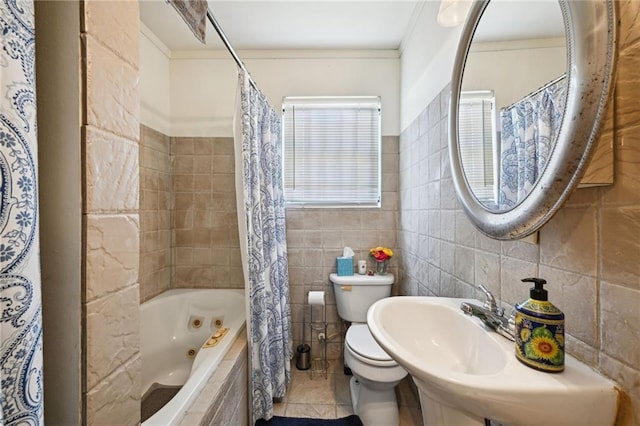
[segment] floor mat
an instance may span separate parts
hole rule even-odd
[[[150,389],[143,397],[141,405],[141,422],[145,421],[152,416],[171,400],[178,392],[182,386],[166,386],[158,384],[153,384]]]
[[[263,419],[256,421],[255,426],[363,426],[363,424],[357,415],[353,415],[338,419],[322,419],[300,418],[295,418],[274,416],[271,420],[267,421]]]

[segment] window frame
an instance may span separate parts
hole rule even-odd
[[[481,143],[476,141],[467,141],[469,145],[468,149],[482,149],[482,156],[486,158],[488,155],[491,160],[491,184],[486,184],[481,188],[472,191],[476,199],[485,205],[495,205],[498,198],[499,186],[498,180],[500,163],[498,154],[499,146],[496,97],[493,90],[474,90],[461,92],[460,97],[459,108],[461,109],[465,103],[476,102],[487,102],[491,104],[491,108],[488,114],[491,127],[488,133],[491,135],[490,145],[483,139]],[[469,175],[470,170],[464,169],[464,176],[470,188],[476,187],[472,184],[473,176]],[[459,147],[461,159],[464,157],[462,145],[463,143],[460,129],[458,139],[461,146]],[[462,118],[463,114],[459,111],[459,127],[462,127]],[[491,191],[491,199],[488,195],[484,196],[480,196],[480,194],[487,191]],[[479,120],[483,122],[488,118],[484,116]],[[486,163],[481,169],[487,170]],[[481,179],[487,180],[486,174]]]
[[[303,209],[307,208],[318,209],[338,209],[345,208],[349,209],[376,208],[381,208],[382,202],[382,133],[381,129],[382,125],[382,105],[380,96],[285,96],[282,102],[282,169],[283,189],[286,208]],[[286,139],[287,135],[286,131],[287,125],[286,109],[288,106],[321,104],[328,106],[332,104],[352,104],[355,108],[358,102],[363,102],[373,104],[375,103],[377,110],[377,119],[375,147],[377,151],[377,155],[376,168],[377,170],[375,182],[376,182],[375,200],[356,202],[332,200],[334,201],[328,201],[298,200],[294,201],[287,199],[286,174],[287,143]],[[352,154],[357,155],[354,149]]]

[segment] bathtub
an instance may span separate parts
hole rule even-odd
[[[142,363],[142,392],[143,396],[154,384],[169,386],[182,386],[179,392],[162,408],[142,424],[146,426],[165,426],[178,424],[195,398],[202,389],[240,333],[244,332],[245,322],[245,311],[244,290],[177,289],[168,291],[140,305],[140,347]],[[215,332],[229,328],[223,338],[219,338],[216,347],[204,347]]]

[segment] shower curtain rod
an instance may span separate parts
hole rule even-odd
[[[525,99],[536,95],[551,86],[557,83],[566,77],[566,73],[563,73],[562,75],[547,83],[523,97],[522,99]]]
[[[213,26],[218,35],[240,69],[241,69],[248,75],[250,84],[257,89],[257,87],[250,75],[244,64],[233,48],[222,29],[209,9],[207,9],[206,15],[209,21]]]

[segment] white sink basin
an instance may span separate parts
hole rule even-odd
[[[539,372],[521,364],[514,355],[514,343],[485,327],[478,319],[467,316],[460,310],[460,303],[466,301],[482,305],[477,300],[433,297],[392,297],[380,300],[369,308],[367,319],[369,327],[375,339],[389,354],[411,374],[420,392],[425,426],[438,425],[483,425],[485,418],[508,424],[527,425],[551,424],[556,425],[611,425],[615,421],[618,393],[613,382],[599,375],[589,367],[570,356],[565,356],[565,371],[557,374]]]

